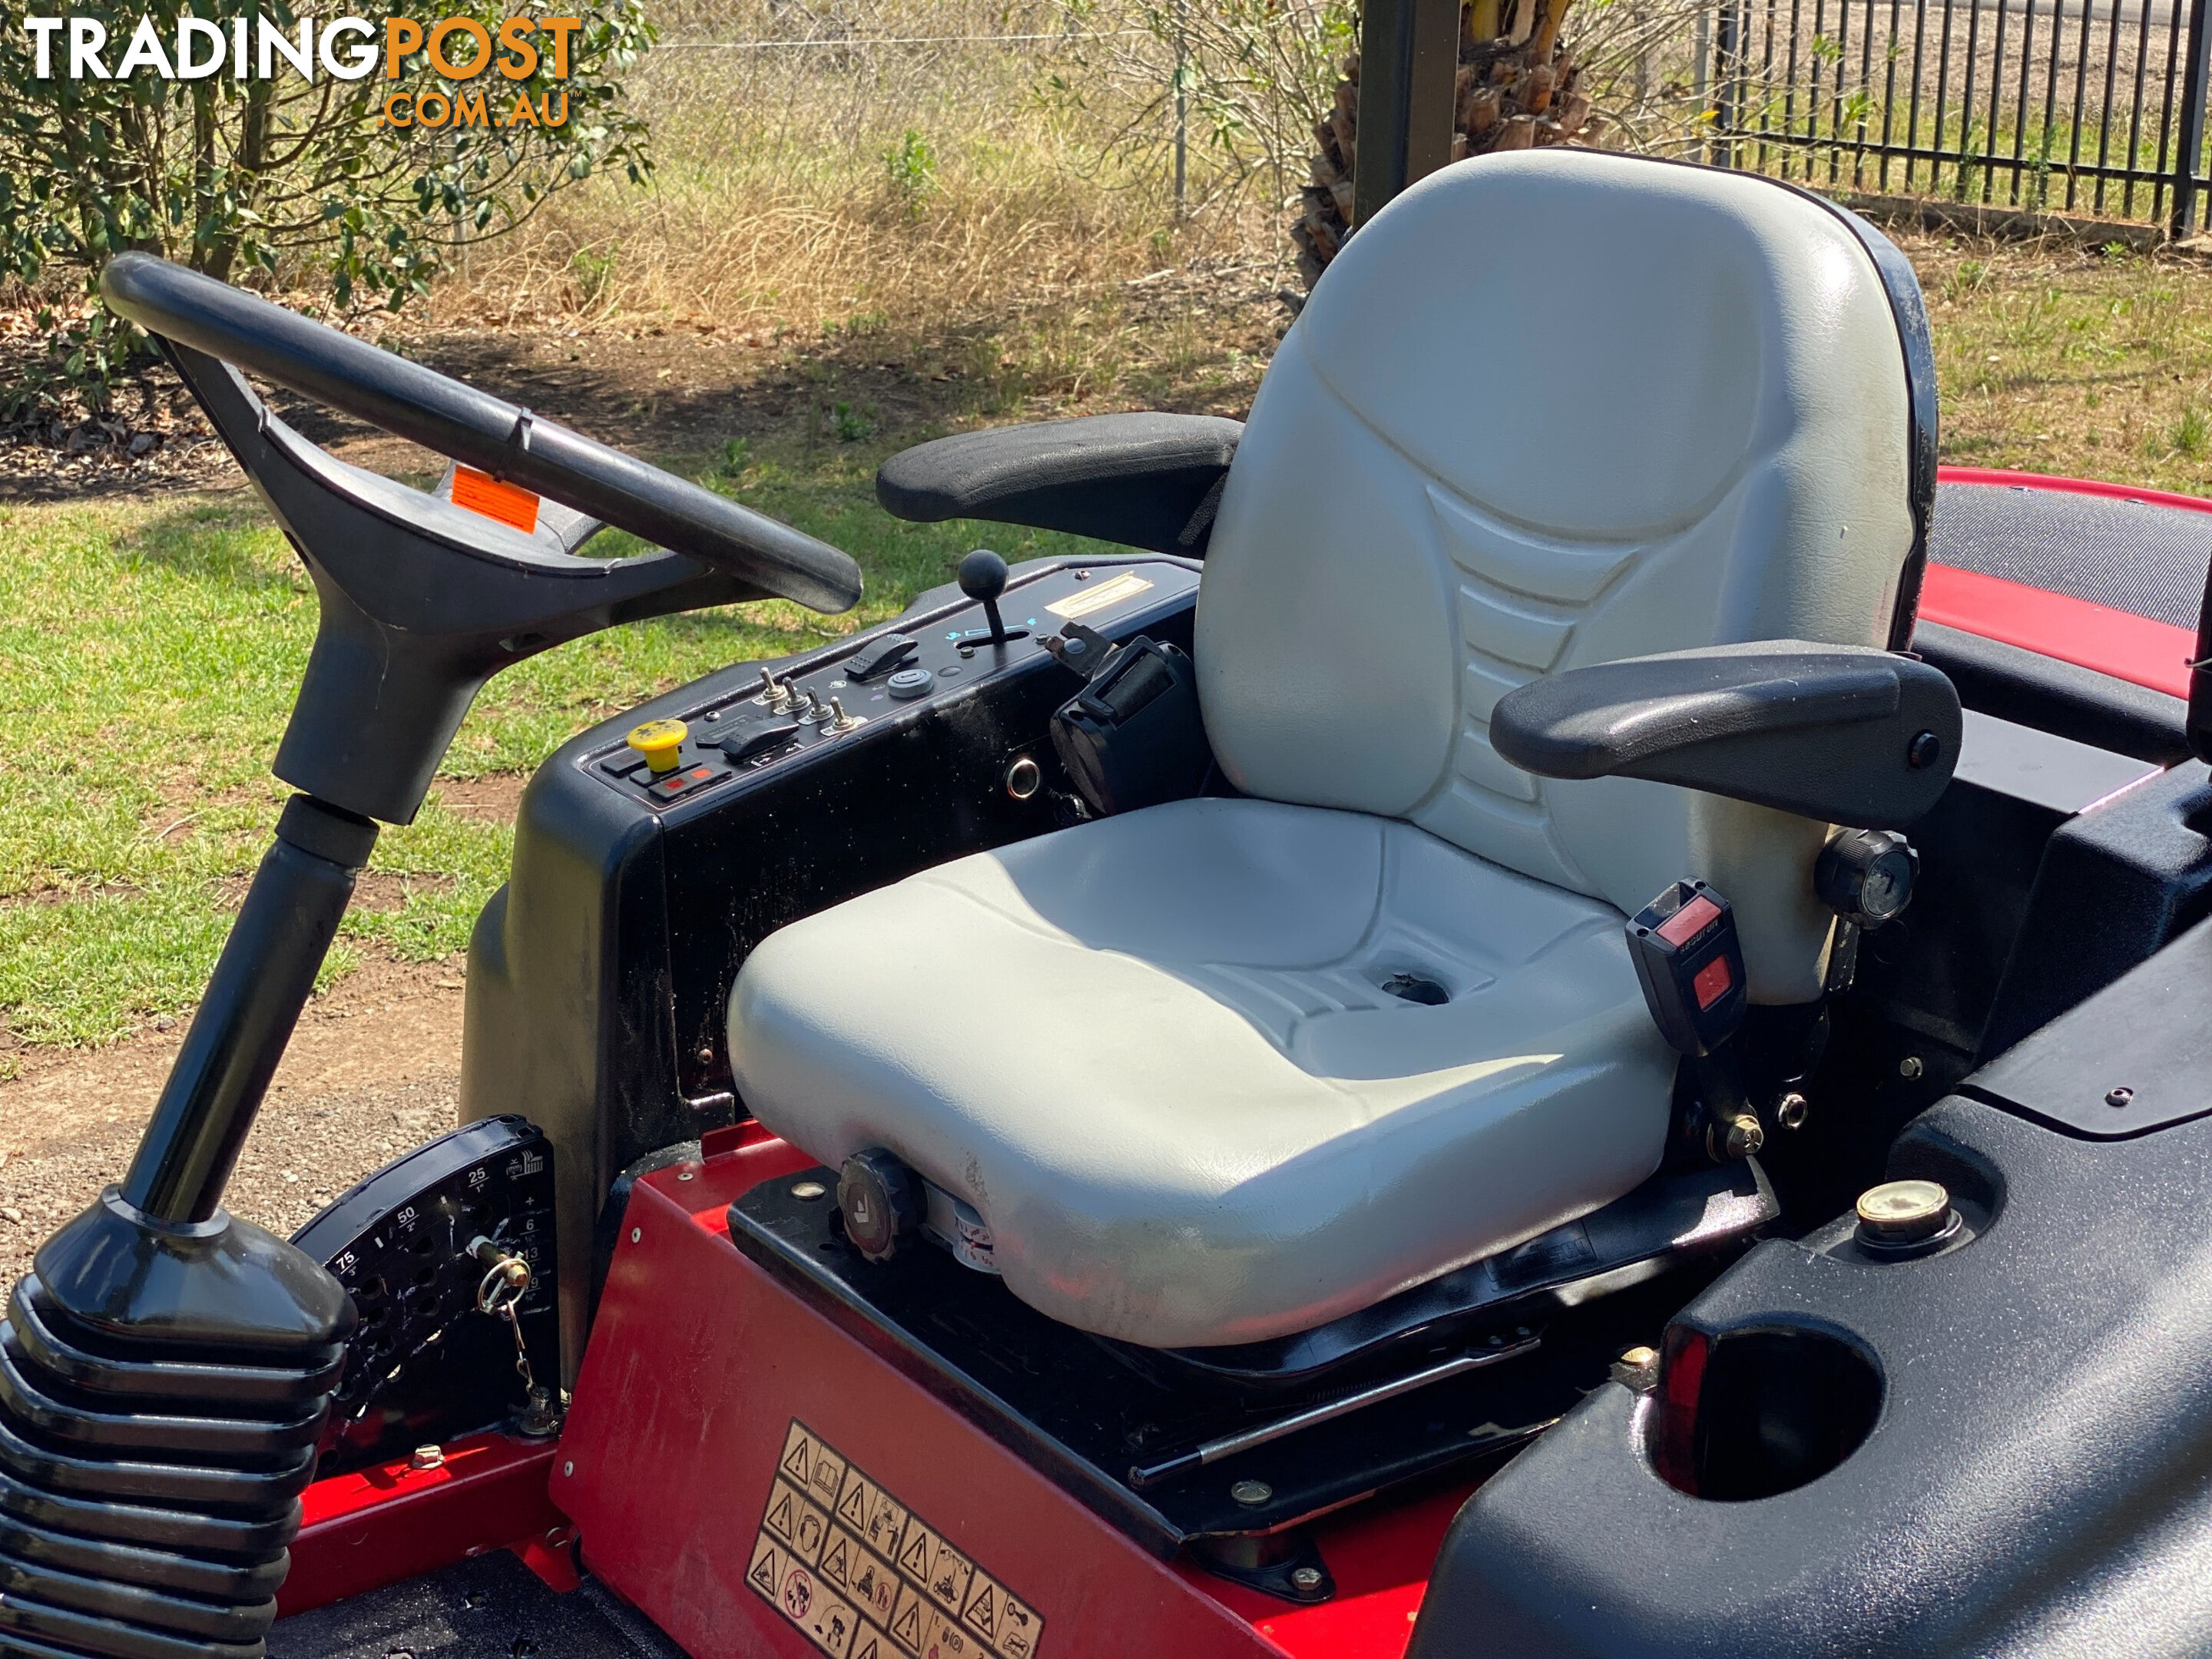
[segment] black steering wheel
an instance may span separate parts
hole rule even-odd
[[[846,611],[862,595],[861,572],[848,554],[805,533],[524,410],[227,284],[147,254],[126,252],[108,263],[100,284],[109,307],[159,338],[216,359],[470,466],[692,558],[757,589],[828,613]]]
[[[316,640],[274,771],[288,782],[363,818],[410,821],[477,691],[496,672],[538,652],[624,621],[777,596],[821,611],[844,611],[861,597],[861,572],[850,556],[812,537],[473,388],[216,281],[143,253],[123,253],[106,266],[101,288],[110,307],[154,335],[283,527],[314,580],[320,614]],[[262,403],[241,370],[520,488],[514,518],[489,516],[343,463],[295,433]],[[574,549],[602,523],[630,532],[666,550],[614,560],[578,556]]]

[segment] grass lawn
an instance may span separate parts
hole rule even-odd
[[[2197,257],[2089,252],[2063,246],[1972,244],[1926,237],[1903,240],[1923,282],[1939,361],[1942,458],[1948,464],[2028,470],[2212,495],[2212,264]]]
[[[249,492],[234,490],[0,510],[0,1079],[23,1044],[105,1043],[194,1002],[286,791],[267,774],[315,624],[315,601],[303,573]],[[2198,262],[1905,237],[1928,295],[1938,352],[1946,461],[2074,474],[2212,495],[2212,268]],[[544,654],[495,679],[463,727],[444,769],[448,781],[524,775],[569,735],[649,696],[732,661],[782,653],[894,614],[981,541],[1016,557],[1086,546],[1077,539],[971,525],[902,526],[873,504],[873,465],[917,433],[893,429],[842,442],[812,429],[734,449],[738,470],[698,457],[681,469],[853,552],[866,569],[869,596],[853,614],[829,619],[779,603],[633,625]],[[476,911],[505,874],[512,832],[434,793],[414,826],[386,832],[325,975],[343,975],[368,949],[426,961],[462,950]],[[1042,368],[1006,358],[1002,420],[1128,404],[1158,396],[1143,352],[1116,370],[1110,348],[1082,335],[1089,302],[1069,301],[1066,347]],[[1258,359],[1217,341],[1185,353],[1215,380],[1170,377],[1178,407],[1234,407],[1257,376]],[[1206,320],[1178,302],[1120,336],[1157,356]],[[798,367],[801,384],[843,373],[834,342]],[[875,356],[905,355],[890,341],[866,343]]]
[[[248,490],[76,504],[0,506],[0,1079],[12,1072],[7,1050],[22,1043],[100,1043],[194,1003],[287,791],[268,772],[315,629],[316,601],[302,569]],[[946,580],[981,526],[901,525],[874,506],[871,478],[882,450],[851,446],[789,467],[767,461],[710,481],[854,554],[866,570],[868,597],[847,616],[824,618],[782,601],[730,608],[624,627],[537,657],[493,680],[463,726],[444,768],[449,780],[526,773],[570,734],[658,692],[738,659],[781,653],[896,613],[921,589]],[[367,947],[421,961],[463,950],[476,913],[506,874],[513,836],[508,826],[451,808],[435,788],[414,825],[386,832],[325,976],[347,972]],[[993,528],[989,542],[1016,558],[1088,544]]]

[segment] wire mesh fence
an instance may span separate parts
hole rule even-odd
[[[1924,197],[1980,206],[2160,222],[2179,237],[2203,228],[2206,200],[2206,0],[1721,0],[1713,19],[1710,64],[1711,159],[1835,190]]]

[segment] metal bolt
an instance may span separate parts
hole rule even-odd
[[[1728,1125],[1724,1142],[1724,1151],[1730,1158],[1741,1159],[1755,1155],[1764,1148],[1765,1131],[1756,1116],[1746,1113],[1736,1115]]]
[[[630,1241],[634,1244],[639,1243],[641,1238],[641,1229],[634,1227],[629,1234]]]
[[[572,1460],[563,1462],[562,1468],[562,1474],[564,1477],[573,1477],[576,1467]]]
[[[2136,1092],[2130,1087],[2123,1085],[2112,1088],[2105,1096],[2105,1103],[2112,1108],[2125,1108],[2132,1103]]]
[[[517,1420],[516,1429],[523,1437],[532,1438],[546,1438],[556,1434],[561,1425],[561,1413],[556,1409],[551,1392],[541,1384],[530,1389],[526,1407]]]
[[[1291,1581],[1295,1587],[1302,1590],[1311,1591],[1320,1588],[1323,1576],[1319,1569],[1308,1565],[1294,1569],[1291,1575]]]
[[[809,1180],[798,1182],[790,1189],[792,1196],[804,1201],[817,1201],[826,1195],[826,1188],[822,1182]]]
[[[1909,1055],[1900,1060],[1898,1069],[1899,1076],[1908,1080],[1916,1079],[1923,1075],[1925,1067],[1918,1056]]]
[[[441,1444],[430,1443],[419,1446],[415,1449],[410,1457],[410,1466],[416,1470],[430,1470],[443,1467],[445,1456]]]
[[[1785,1093],[1777,1103],[1775,1109],[1776,1120],[1781,1127],[1793,1131],[1802,1128],[1809,1117],[1809,1102],[1800,1093],[1792,1091]]]
[[[710,1064],[714,1058],[714,1051],[711,1046],[702,1046],[696,1052],[696,1059],[702,1064]]]
[[[1625,1351],[1613,1364],[1610,1373],[1613,1380],[1638,1393],[1649,1392],[1657,1385],[1660,1358],[1659,1352],[1648,1346],[1638,1346]]]
[[[1273,1487],[1265,1482],[1249,1479],[1239,1480],[1232,1485],[1230,1495],[1236,1503],[1245,1507],[1259,1507],[1269,1502],[1273,1495]]]
[[[680,1182],[688,1182],[696,1178],[696,1171],[685,1170],[678,1173],[677,1179]]]

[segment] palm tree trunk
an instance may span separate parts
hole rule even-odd
[[[1597,131],[1589,97],[1580,89],[1581,66],[1560,43],[1560,27],[1571,0],[1468,0],[1463,3],[1451,158],[1592,139]],[[1356,52],[1346,57],[1333,106],[1314,129],[1317,148],[1291,235],[1298,251],[1301,276],[1310,289],[1351,233],[1360,63]]]

